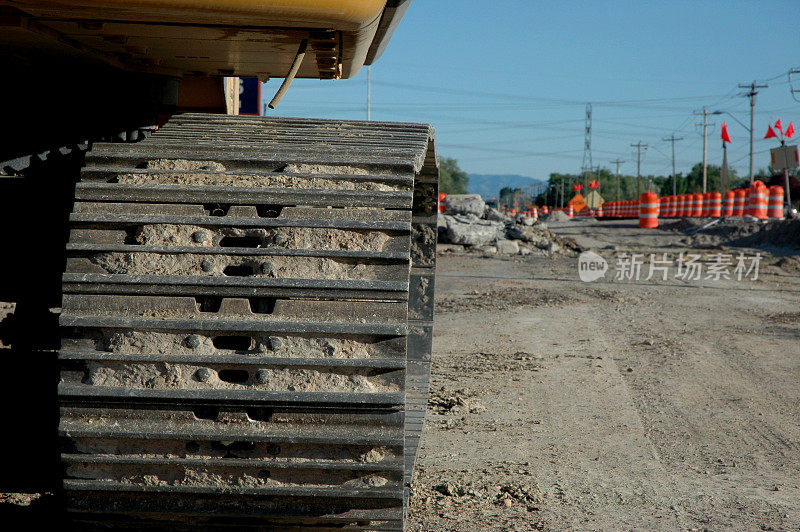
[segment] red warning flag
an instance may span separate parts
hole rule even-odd
[[[783,133],[781,120],[779,118],[775,123],[774,127],[779,131],[782,133]]]
[[[721,128],[721,140],[724,142],[732,142],[729,134],[728,131],[726,122],[724,121]]]
[[[775,138],[779,137],[777,135],[771,126],[768,126],[768,130],[764,138],[765,139],[771,138]]]
[[[792,122],[790,122],[784,134],[786,139],[792,138],[795,132],[795,130]]]

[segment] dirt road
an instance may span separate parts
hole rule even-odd
[[[800,257],[798,248],[776,247],[755,249],[725,248],[725,237],[664,230],[638,230],[632,222],[572,221],[550,227],[604,256],[610,267],[604,278],[591,283],[579,282],[577,257],[509,257],[443,252],[439,258],[432,394],[411,504],[410,531],[534,530],[798,530],[800,523]],[[699,254],[707,272],[714,254],[762,253],[758,279],[680,280],[671,268],[668,280],[616,280],[617,263],[628,253],[669,253],[673,261],[679,252]],[[53,512],[53,496],[0,494],[0,516],[44,523]]]
[[[633,222],[569,222],[550,227],[562,235],[571,235],[609,260],[607,277],[589,284],[579,281],[577,258],[484,258],[474,255],[441,253],[439,258],[432,397],[414,488],[411,512],[412,530],[797,530],[800,526],[800,259],[797,248],[762,248],[758,279],[680,280],[671,268],[668,280],[615,280],[615,263],[626,253],[698,253],[707,270],[714,254],[754,255],[757,250],[724,247],[715,239],[687,238],[684,233],[661,230],[638,230]]]

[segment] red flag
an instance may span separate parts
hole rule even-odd
[[[783,133],[781,121],[779,118],[775,123],[774,127],[779,131],[782,133]]]
[[[764,138],[764,139],[773,138],[777,138],[777,135],[770,125],[769,127],[768,125],[768,130]]]
[[[786,130],[785,134],[785,138],[789,139],[790,137],[791,139],[795,132],[795,130],[792,122],[790,122]]]
[[[721,128],[721,140],[724,142],[732,142],[729,134],[728,131],[726,122],[724,121]]]

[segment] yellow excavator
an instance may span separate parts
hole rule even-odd
[[[240,78],[282,78],[269,107],[276,106],[295,78],[348,79],[380,57],[411,0],[75,0],[0,0],[0,58],[4,140],[0,146],[0,191],[6,202],[0,232],[7,255],[0,266],[0,300],[14,303],[0,327],[5,365],[16,377],[4,386],[19,406],[28,403],[13,390],[45,390],[35,398],[43,410],[25,422],[35,434],[53,433],[51,450],[39,440],[40,469],[57,473],[56,489],[67,529],[196,530],[402,530],[428,393],[432,331],[438,172],[433,128],[421,124],[240,116]]]

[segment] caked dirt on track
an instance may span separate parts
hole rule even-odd
[[[639,230],[634,223],[586,221],[550,225],[558,233],[571,236],[610,261],[606,278],[589,284],[578,281],[577,258],[507,257],[446,253],[439,255],[432,391],[410,509],[410,531],[517,530],[797,530],[800,526],[800,375],[800,279],[797,274],[798,248],[774,246],[757,249],[730,247],[724,238],[696,239],[676,230]],[[758,280],[615,281],[615,261],[622,253],[699,253],[708,264],[708,253],[763,255]]]

